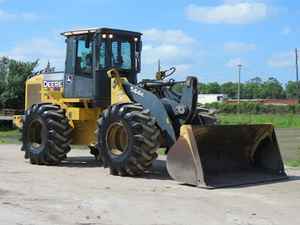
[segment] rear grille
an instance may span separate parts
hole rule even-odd
[[[41,84],[31,84],[27,85],[27,108],[28,108],[34,104],[42,103],[41,102]]]

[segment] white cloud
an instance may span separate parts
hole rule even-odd
[[[238,53],[242,53],[252,51],[256,49],[256,45],[252,43],[235,42],[228,42],[224,44],[224,50],[228,52]]]
[[[178,79],[182,79],[190,73],[190,69],[192,68],[194,64],[200,60],[202,52],[197,41],[181,30],[164,30],[154,28],[143,31],[143,39],[144,43],[142,57],[143,66],[142,67],[142,74],[154,74],[157,69],[157,63],[160,58],[163,70],[173,66],[177,68],[174,78]]]
[[[0,22],[17,21],[33,21],[37,20],[38,16],[32,13],[12,13],[4,11],[0,9]]]
[[[226,64],[226,66],[231,68],[236,67],[239,65],[246,65],[246,63],[243,59],[239,58],[232,58],[234,59],[230,59]]]
[[[193,66],[192,64],[177,64],[179,65],[174,65],[176,68],[176,78],[179,80],[185,80],[187,76],[194,76],[198,77],[198,75],[196,74],[191,74],[191,70]]]
[[[219,24],[248,24],[257,22],[266,18],[269,14],[269,9],[267,5],[262,2],[250,1],[244,2],[246,1],[225,1],[223,4],[215,6],[200,6],[192,4],[186,7],[186,14],[189,19],[193,21],[206,23]]]
[[[180,74],[182,73],[186,73],[186,71],[189,71],[192,67],[192,65],[190,64],[180,64],[175,66],[176,68],[176,72]]]
[[[25,61],[33,61],[39,59],[40,68],[44,68],[48,61],[49,60],[52,66],[54,66],[61,71],[64,67],[65,53],[65,48],[57,42],[47,39],[39,39],[37,38],[17,44],[14,48],[5,52],[0,52],[0,56],[7,56],[13,59]]]
[[[194,42],[195,42],[195,40],[184,33],[183,31],[179,30],[162,30],[154,28],[153,28],[151,29],[150,29],[143,31],[144,37],[144,41],[149,41],[161,44],[176,44],[174,45],[181,44],[190,44]]]
[[[142,74],[149,75],[153,78],[157,68],[157,60],[160,59],[164,70],[174,65],[177,69],[176,74],[173,78],[180,79],[184,79],[190,72],[190,70],[195,62],[195,60],[199,61],[199,47],[194,39],[194,41],[184,38],[176,44],[174,38],[167,39],[167,37],[162,41],[152,38],[147,38],[147,31],[144,40],[146,39],[143,49],[142,58],[143,65],[142,70],[143,70]],[[9,57],[17,60],[32,61],[40,58],[39,69],[44,68],[48,61],[59,70],[64,69],[65,55],[65,49],[64,42],[51,37],[52,38],[36,38],[19,43],[14,47],[4,52],[0,52],[0,56],[9,56]],[[183,37],[188,37],[184,32],[180,31],[179,34]],[[163,30],[159,32],[163,34]]]
[[[291,52],[286,52],[274,54],[268,61],[268,65],[275,68],[286,68],[294,66],[295,62],[295,58],[294,53],[293,51],[289,51]]]
[[[159,59],[165,64],[178,64],[176,63],[182,64],[187,58],[191,57],[191,52],[194,50],[192,49],[197,47],[197,42],[182,31],[180,30],[161,30],[153,28],[148,30],[143,31],[143,39],[145,44],[143,48],[143,62],[146,64],[152,64],[156,63]]]
[[[281,32],[282,35],[288,35],[292,33],[292,31],[291,27],[287,26],[283,28]]]
[[[147,64],[151,64],[156,63],[159,59],[164,62],[169,62],[169,63],[173,62],[177,62],[188,56],[189,56],[190,50],[191,49],[186,49],[182,47],[174,45],[170,45],[164,44],[162,45],[155,46],[151,45],[145,45],[143,48],[143,62]]]

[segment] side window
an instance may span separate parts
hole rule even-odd
[[[122,42],[121,46],[121,50],[124,62],[123,61],[123,65],[124,69],[131,69],[132,64],[131,63],[131,46],[129,42]]]
[[[115,67],[122,69],[126,69],[130,70],[132,65],[131,58],[131,45],[129,42],[113,41],[112,44],[112,66]]]
[[[92,75],[92,44],[90,43],[88,48],[87,48],[85,40],[78,40],[77,43],[76,65],[76,74],[83,75]]]

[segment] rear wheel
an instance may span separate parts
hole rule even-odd
[[[25,151],[25,158],[29,158],[32,164],[39,164],[43,165],[58,164],[62,160],[66,158],[66,154],[70,151],[71,133],[72,130],[65,115],[64,111],[58,106],[50,104],[38,104],[34,105],[26,111],[25,118],[22,131],[22,150]]]
[[[129,175],[134,176],[142,174],[152,163],[156,159],[157,155],[156,152],[160,145],[159,138],[160,132],[156,124],[155,120],[150,114],[149,110],[145,110],[141,105],[135,104],[120,104],[112,106],[103,112],[102,116],[98,121],[97,137],[98,141],[98,147],[105,166],[109,167],[112,174],[117,175]]]

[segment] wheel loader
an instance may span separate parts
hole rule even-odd
[[[22,131],[22,150],[33,165],[55,165],[66,159],[71,145],[87,145],[97,160],[110,169],[110,174],[122,176],[141,176],[152,164],[157,157],[159,148],[164,148],[167,155],[167,169],[171,177],[181,183],[207,188],[213,188],[249,184],[287,178],[280,153],[273,125],[235,125],[223,126],[218,124],[214,115],[208,110],[197,106],[197,93],[198,85],[196,77],[187,77],[185,81],[177,82],[173,79],[166,79],[176,70],[158,72],[155,79],[137,81],[137,74],[141,71],[142,33],[108,28],[98,28],[69,31],[62,34],[66,40],[65,72],[53,72],[45,71],[31,76],[26,80],[25,112],[24,116],[15,116],[15,121]],[[182,91],[177,93],[174,89],[174,85],[182,85]]]

